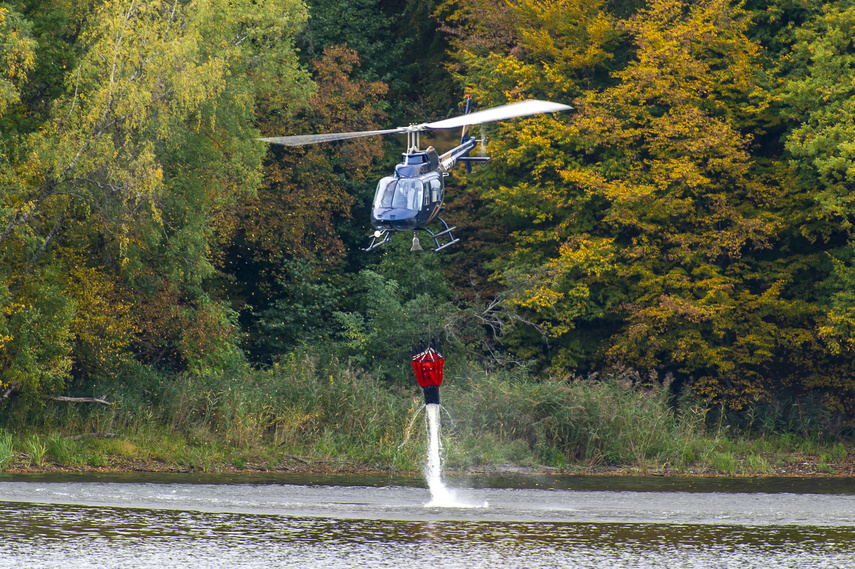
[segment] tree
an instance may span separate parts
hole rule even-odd
[[[407,382],[411,380],[410,358],[419,344],[424,347],[430,342],[437,348],[458,348],[452,342],[455,336],[446,329],[459,319],[459,310],[449,299],[449,291],[443,289],[444,282],[437,268],[437,259],[424,259],[424,253],[415,257],[400,244],[386,254],[391,263],[380,262],[377,267],[387,275],[368,269],[361,271],[355,280],[349,310],[335,311],[334,316],[340,327],[339,349],[350,361],[375,370],[386,379]]]
[[[7,108],[20,100],[19,85],[25,82],[28,73],[33,69],[35,61],[34,49],[35,43],[31,36],[31,24],[18,13],[3,5],[0,9],[0,61],[5,70],[0,77],[0,117],[2,117]]]
[[[545,116],[505,130],[503,139],[492,147],[493,162],[483,195],[513,232],[516,249],[495,264],[518,307],[528,312],[552,338],[547,360],[555,367],[588,370],[616,363],[643,368],[665,368],[693,381],[697,394],[738,407],[783,385],[778,373],[794,361],[788,354],[815,342],[816,306],[792,293],[803,281],[807,260],[774,248],[788,238],[787,218],[807,205],[788,181],[787,169],[752,157],[752,133],[768,123],[769,87],[765,86],[760,47],[747,37],[747,13],[723,0],[696,2],[656,0],[619,25],[633,42],[634,58],[611,75],[615,86],[585,92],[576,101],[577,110],[568,126]],[[495,85],[510,78],[519,96],[532,94],[528,86],[579,84],[572,66],[552,75],[550,65],[519,79],[513,57],[507,55],[486,84]]]
[[[456,78],[471,95],[477,108],[499,105],[525,98],[549,99],[569,103],[606,72],[619,37],[614,18],[605,9],[604,2],[581,2],[566,0],[544,2],[491,0],[466,0],[461,2],[446,2],[437,10],[454,51],[449,66]],[[449,266],[448,272],[455,284],[472,301],[478,296],[496,299],[501,293],[498,284],[491,280],[490,260],[507,253],[508,233],[528,224],[528,214],[513,213],[496,200],[495,194],[483,190],[529,177],[529,163],[510,162],[499,158],[511,146],[519,142],[512,134],[520,123],[506,122],[482,127],[475,134],[484,137],[492,162],[473,176],[459,176],[450,178],[457,187],[448,193],[449,217],[453,218],[465,236],[460,246],[461,252]],[[502,223],[495,223],[500,209]]]
[[[308,77],[299,67],[291,39],[306,17],[304,6],[298,0],[237,1],[201,0],[184,3],[137,0],[86,5],[85,17],[68,17],[73,58],[61,88],[47,84],[45,90],[56,97],[48,107],[30,97],[18,111],[14,144],[0,169],[0,254],[6,307],[32,307],[57,331],[32,353],[69,354],[76,340],[111,329],[109,344],[119,351],[131,345],[139,356],[152,362],[170,353],[176,364],[197,369],[219,365],[238,354],[233,316],[205,284],[213,272],[209,252],[217,247],[218,223],[240,195],[252,193],[259,182],[264,147],[253,139],[258,135],[252,124],[258,99],[280,99],[285,109],[308,94]],[[15,358],[6,358],[0,366],[22,391],[56,391],[63,383],[39,384],[30,372],[21,372]],[[6,348],[29,337],[14,317],[21,310],[10,308],[5,312]],[[61,9],[42,11],[31,7],[34,29],[44,30],[42,18],[56,18]],[[132,313],[108,308],[117,295],[134,298]],[[35,78],[54,63],[36,61]],[[52,365],[60,379],[71,365]],[[40,47],[37,53],[56,53]]]
[[[264,180],[255,196],[244,199],[229,223],[233,230],[219,263],[223,271],[233,276],[230,295],[235,305],[243,310],[243,323],[249,332],[248,343],[254,358],[267,360],[302,342],[313,341],[324,334],[322,324],[329,325],[332,308],[343,295],[341,269],[349,244],[343,241],[344,223],[351,218],[352,210],[363,206],[353,198],[361,186],[374,186],[370,176],[374,162],[383,155],[382,139],[364,138],[342,144],[315,145],[298,148],[271,147],[264,168]],[[266,134],[357,131],[377,129],[385,116],[380,104],[387,89],[385,84],[353,78],[360,63],[355,51],[338,46],[329,46],[319,60],[312,62],[316,91],[297,114],[284,122],[275,112],[265,115],[258,124]]]
[[[457,64],[452,66],[458,78],[481,106],[491,106],[530,97],[564,100],[579,95],[582,89],[590,86],[596,75],[613,56],[608,48],[616,39],[615,19],[605,10],[603,1],[586,2],[579,0],[550,0],[546,2],[531,0],[469,0],[459,3],[446,3],[440,12],[446,21],[446,31],[451,34]]]
[[[816,18],[795,31],[795,43],[784,70],[788,72],[783,90],[784,113],[794,126],[786,135],[785,144],[792,164],[798,173],[800,186],[816,203],[804,228],[805,233],[825,250],[831,266],[828,276],[820,285],[822,306],[826,319],[820,323],[820,335],[830,355],[829,373],[811,375],[806,381],[809,385],[831,391],[839,406],[843,402],[851,406],[855,397],[855,379],[851,372],[851,359],[855,353],[855,258],[855,200],[852,190],[855,185],[855,42],[852,37],[855,26],[855,6],[827,4]]]
[[[320,59],[325,49],[338,45],[355,51],[362,64],[355,72],[354,79],[383,82],[388,86],[389,94],[385,107],[393,124],[400,124],[404,121],[436,119],[436,113],[446,113],[456,97],[452,91],[454,87],[443,64],[446,47],[443,36],[437,31],[437,22],[430,16],[439,0],[308,0],[310,19],[308,25],[298,38],[300,48],[307,60]]]

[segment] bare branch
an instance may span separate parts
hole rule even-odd
[[[34,253],[29,262],[26,271],[27,275],[30,272],[35,264],[51,242],[59,232],[65,219],[65,213],[63,213],[57,221],[39,249]]]
[[[0,400],[7,400],[17,387],[18,383],[14,383],[10,384],[8,388],[0,398]]]

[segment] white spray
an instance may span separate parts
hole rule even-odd
[[[425,406],[426,412],[426,420],[428,432],[428,446],[427,461],[425,467],[425,475],[432,498],[426,506],[445,507],[457,506],[454,493],[446,487],[442,480],[443,463],[441,437],[441,423],[440,416],[441,406],[437,404],[429,404]]]

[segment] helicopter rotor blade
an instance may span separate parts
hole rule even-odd
[[[568,110],[573,108],[567,105],[547,101],[527,100],[479,111],[440,121],[390,129],[380,130],[274,137],[259,138],[258,140],[270,143],[291,146],[298,146],[359,138],[378,135],[458,128],[468,125],[473,125],[532,115]]]
[[[288,146],[300,146],[319,143],[346,140],[364,137],[397,133],[406,132],[407,128],[395,128],[382,130],[319,134],[259,138],[258,140],[274,144],[278,144]]]
[[[533,115],[568,110],[572,110],[570,106],[554,102],[534,100],[526,100],[479,111],[444,120],[419,125],[421,129],[428,130],[457,128],[467,125],[479,124]]]

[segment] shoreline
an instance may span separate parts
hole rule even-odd
[[[272,468],[247,462],[242,469],[227,463],[213,465],[208,468],[195,468],[154,460],[116,460],[114,464],[99,466],[46,464],[39,466],[14,463],[0,470],[0,479],[5,475],[19,476],[61,474],[162,474],[249,475],[264,474],[333,476],[338,475],[382,475],[421,476],[422,472],[415,470],[401,470],[347,462],[321,461],[297,457],[291,463]],[[459,469],[448,468],[443,473],[450,476],[467,475],[482,475],[486,476],[505,475],[537,476],[548,475],[556,476],[641,477],[752,478],[855,478],[855,464],[851,461],[841,464],[829,465],[817,460],[807,460],[798,464],[773,467],[767,472],[717,472],[707,469],[642,468],[635,466],[590,467],[582,465],[566,468],[543,466],[496,465]]]

